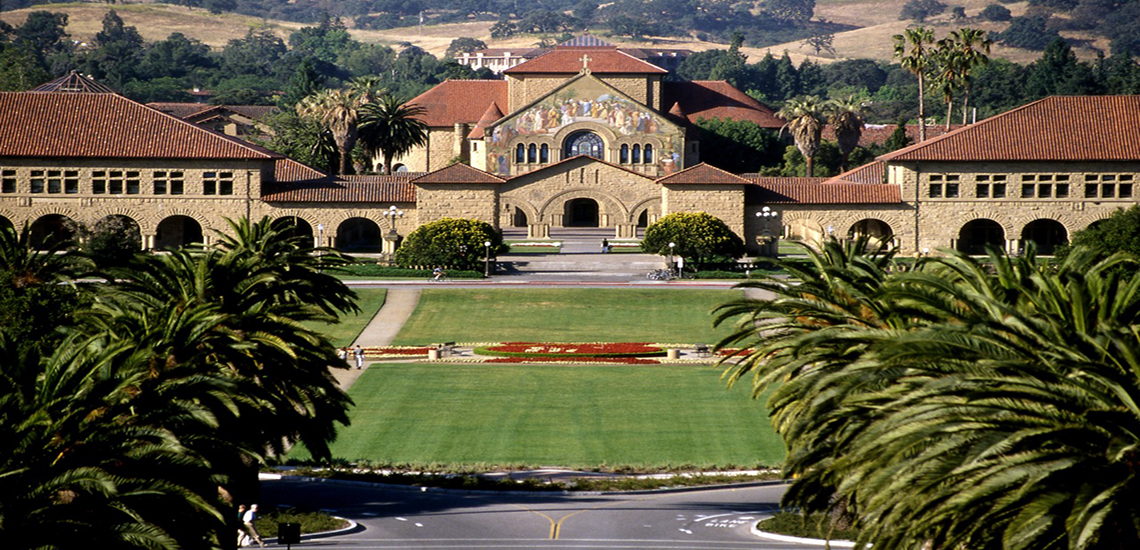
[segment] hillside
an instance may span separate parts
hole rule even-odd
[[[175,31],[196,39],[218,50],[231,39],[242,38],[250,28],[269,28],[283,38],[306,24],[294,22],[258,18],[230,13],[215,15],[205,10],[151,2],[129,4],[79,3],[46,5],[0,13],[0,20],[15,25],[21,24],[29,12],[38,9],[66,13],[69,18],[68,31],[75,40],[88,41],[100,30],[102,18],[108,10],[115,9],[127,25],[135,26],[147,41],[162,40]],[[904,0],[818,0],[815,12],[817,18],[861,28],[834,35],[835,56],[816,56],[814,51],[797,41],[760,48],[742,48],[753,63],[768,53],[779,56],[787,51],[796,64],[807,58],[822,63],[848,58],[891,59],[891,36],[904,30],[911,22],[897,20]],[[397,44],[408,41],[440,58],[453,38],[463,36],[477,38],[496,48],[533,48],[541,37],[529,35],[493,40],[490,36],[490,22],[469,22],[382,30],[349,29],[354,38],[365,43]],[[925,23],[941,36],[952,30],[965,26],[1000,32],[1006,24],[981,21],[975,16],[993,0],[955,0],[955,4],[965,6],[968,20],[954,20],[948,15],[936,17]],[[621,46],[638,47],[683,48],[699,51],[725,48],[725,44],[670,38],[634,41],[621,37],[606,37],[610,41]],[[992,56],[1022,63],[1030,62],[1040,57],[1040,52],[996,46]],[[1095,57],[1096,51],[1088,47],[1073,47],[1078,56],[1087,59]],[[1024,13],[1027,3],[1004,4],[1016,15]],[[1107,50],[1105,41],[1092,41],[1093,46]]]

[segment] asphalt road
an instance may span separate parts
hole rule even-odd
[[[334,537],[305,540],[297,548],[348,549],[457,549],[465,548],[524,549],[570,548],[589,549],[750,549],[779,550],[811,547],[762,540],[750,533],[750,527],[758,518],[775,509],[786,487],[779,485],[628,495],[574,495],[531,493],[485,493],[314,482],[262,481],[263,502],[325,509],[335,514],[355,520],[361,525],[356,531]]]

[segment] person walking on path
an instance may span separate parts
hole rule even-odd
[[[608,241],[609,240],[604,238],[601,243],[602,254],[603,253],[608,253],[609,251],[609,246],[610,246]]]
[[[246,511],[246,506],[242,503],[238,508],[238,518],[237,541],[237,546],[240,547],[248,546],[249,536],[244,527],[244,518]]]
[[[354,351],[354,355],[356,364],[356,368],[359,370],[363,368],[365,355],[363,348],[358,344],[357,344]]]
[[[253,522],[257,519],[258,504],[250,504],[249,508],[245,513],[242,519],[246,531],[252,541],[257,543],[260,547],[264,548],[264,544]]]

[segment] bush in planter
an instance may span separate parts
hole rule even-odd
[[[727,258],[736,259],[742,256],[745,251],[744,242],[723,221],[706,213],[686,213],[682,212],[666,215],[647,228],[641,246],[644,252],[666,256],[670,254],[669,242],[675,243],[672,254],[686,258],[686,267],[699,269],[702,264]]]
[[[501,237],[489,223],[468,219],[444,218],[419,227],[409,234],[395,254],[394,260],[400,267],[432,267],[441,266],[449,268],[482,271],[486,252],[485,241],[491,241],[490,252],[493,257],[508,250]]]

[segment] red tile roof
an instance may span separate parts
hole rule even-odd
[[[410,180],[416,184],[431,184],[462,183],[485,184],[496,184],[505,182],[505,179],[461,163],[457,163]]]
[[[885,163],[881,161],[874,161],[865,165],[855,168],[831,178],[827,179],[826,183],[853,183],[877,185],[886,183],[886,176]]]
[[[689,82],[663,82],[662,87],[662,105],[671,107],[676,103],[684,113],[688,123],[695,124],[701,119],[710,119],[717,118],[753,122],[764,128],[779,129],[784,125],[784,121],[775,116],[774,111],[725,81],[693,81]]]
[[[701,163],[656,180],[658,184],[736,184],[743,185],[751,183],[746,179],[723,170],[704,163]]]
[[[760,189],[759,202],[765,204],[894,204],[902,202],[900,187],[895,185],[876,185],[857,183],[792,183],[777,181],[784,178],[760,178],[756,184]]]
[[[262,194],[261,199],[266,202],[312,202],[335,203],[415,203],[415,186],[407,182],[384,181],[368,182],[352,182],[337,180],[338,181],[310,182],[298,184],[281,183],[272,185]]]
[[[278,183],[292,183],[316,181],[330,181],[334,178],[330,175],[290,158],[283,158],[277,160],[274,165],[274,180]]]
[[[884,144],[898,126],[894,124],[866,124],[860,137],[858,145],[864,147]],[[940,136],[948,132],[943,124],[926,125],[927,139]],[[910,138],[912,144],[918,141],[919,129],[918,124],[908,124],[905,128],[906,135]],[[826,141],[836,141],[834,129],[831,125],[826,125],[821,134],[822,139]],[[962,128],[961,124],[951,124],[951,130]]]
[[[926,141],[882,156],[881,160],[894,161],[932,160],[1009,161],[1140,161],[1140,96],[1058,96],[1043,99]]]
[[[283,156],[263,148],[200,127],[115,94],[97,93],[27,93],[0,93],[0,156],[33,157],[173,158],[212,159],[277,159]]]
[[[526,74],[530,73],[553,74],[577,74],[583,67],[582,57],[588,56],[589,60],[587,65],[591,72],[598,74],[669,74],[666,70],[611,47],[556,47],[554,50],[519,64],[504,71],[505,74]]]
[[[202,120],[208,116],[225,116],[229,113],[237,114],[255,120],[262,118],[278,111],[277,107],[272,106],[250,105],[220,105],[218,106],[207,106],[207,108],[183,117],[189,120],[196,121]]]
[[[501,80],[447,80],[408,102],[423,107],[427,110],[421,118],[429,127],[451,127],[458,122],[473,124],[478,122],[490,104],[508,105],[508,84]]]
[[[176,117],[183,118],[213,108],[213,105],[193,102],[152,102],[145,105]]]
[[[493,102],[487,109],[473,130],[466,136],[470,139],[483,139],[486,128],[503,117],[504,115],[498,104]]]

